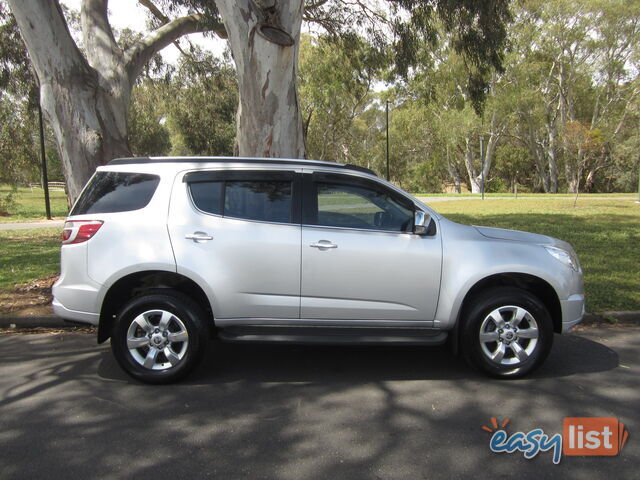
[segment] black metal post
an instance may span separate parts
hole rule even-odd
[[[640,161],[639,164],[639,174],[638,191],[638,201],[635,203],[640,203]]]
[[[51,213],[49,192],[48,183],[48,174],[47,169],[45,148],[44,131],[43,118],[42,111],[40,103],[40,98],[38,98],[38,108],[39,118],[40,138],[41,161],[42,169],[42,179],[43,187],[45,198],[45,203],[46,213],[47,219],[51,220]]]
[[[484,149],[483,138],[481,135],[480,140],[480,145],[481,167],[481,184],[482,198],[484,201],[485,195],[485,183],[484,168],[485,162]]]
[[[389,147],[389,102],[387,99],[386,104],[386,180],[389,181],[390,179],[390,170]]]

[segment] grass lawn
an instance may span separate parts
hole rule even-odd
[[[61,228],[42,228],[44,229],[0,231],[0,291],[10,290],[15,284],[24,283],[59,272],[60,240]]]
[[[14,199],[16,203],[15,207],[9,210],[9,216],[0,216],[0,223],[32,221],[42,220],[46,219],[44,192],[41,188],[34,188],[33,191],[29,188],[18,188],[18,190],[14,195]],[[63,218],[67,216],[68,211],[67,204],[67,198],[65,192],[56,190],[57,191],[50,190],[50,201],[52,217]],[[13,190],[5,185],[0,185],[0,198],[3,198]]]
[[[571,198],[543,199],[528,198],[524,199],[445,201],[433,203],[433,208],[450,219],[462,223],[521,230],[548,235],[567,241],[573,245],[580,259],[584,271],[587,305],[587,310],[591,312],[610,310],[640,310],[640,205],[631,200],[599,200],[595,197],[580,197],[575,210]]]

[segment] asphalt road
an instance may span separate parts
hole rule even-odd
[[[213,345],[201,368],[187,382],[171,386],[147,386],[133,382],[118,368],[107,346],[96,346],[93,335],[78,333],[22,335],[0,334],[0,478],[221,478],[336,479],[503,478],[637,478],[640,465],[640,326],[592,328],[556,339],[548,362],[531,378],[512,381],[491,380],[473,372],[444,348],[318,347]],[[480,427],[489,426],[491,416],[511,420],[506,429],[509,434],[540,427],[549,435],[562,431],[563,417],[617,417],[626,424],[631,436],[618,457],[588,457],[566,456],[555,466],[549,451],[527,461],[521,453],[492,453],[489,449],[490,435]]]

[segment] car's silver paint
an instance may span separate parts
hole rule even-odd
[[[583,294],[582,275],[563,265],[548,254],[542,245],[515,240],[502,240],[482,235],[475,227],[463,225],[442,218],[439,223],[443,247],[443,263],[442,282],[436,319],[434,325],[444,329],[452,329],[456,323],[464,299],[473,286],[483,279],[493,275],[508,273],[516,273],[525,274],[540,278],[549,284],[557,292],[559,300],[566,300],[572,294]],[[563,242],[548,237],[553,245],[569,245]],[[518,232],[514,232],[514,237],[522,238]]]
[[[421,236],[410,233],[380,232],[311,226],[304,226],[302,230],[302,263],[301,318],[390,320],[389,321],[415,320],[432,321],[437,307],[441,267],[441,245],[440,236]],[[332,242],[338,248],[330,249],[311,248],[311,243]]]
[[[362,172],[308,164],[291,160],[291,165],[273,164],[247,164],[231,157],[228,162],[204,163],[171,163],[170,159],[157,163],[99,167],[99,171],[129,171],[160,174],[161,181],[151,203],[141,211],[112,214],[74,216],[69,219],[107,220],[100,232],[86,244],[62,246],[62,275],[54,287],[54,311],[64,318],[96,324],[107,290],[119,279],[128,274],[149,270],[163,270],[181,273],[196,282],[208,297],[217,322],[221,325],[246,324],[267,324],[411,326],[432,326],[445,330],[455,327],[465,296],[476,283],[491,275],[505,273],[521,273],[541,278],[554,288],[561,303],[563,332],[579,322],[584,312],[584,293],[581,272],[575,272],[549,255],[542,245],[571,249],[568,243],[541,235],[460,225],[447,219],[394,185]],[[182,176],[189,171],[231,168],[249,170],[262,169],[329,172],[366,178],[376,181],[411,199],[417,207],[430,215],[436,226],[436,235],[432,237],[274,224],[216,217],[199,212],[190,201]],[[336,249],[318,249],[306,245],[326,239],[337,245]],[[199,243],[184,237],[198,232],[211,236],[212,240]],[[366,287],[375,289],[384,284],[390,292],[373,296]],[[335,253],[350,251],[357,259],[341,255],[345,263],[335,261]],[[380,237],[399,239],[395,249]],[[398,268],[387,270],[377,265],[389,265],[395,262]],[[307,265],[307,282],[301,281]],[[323,268],[324,261],[335,268]],[[357,269],[364,269],[366,275],[358,274]],[[302,303],[305,315],[299,315]]]
[[[212,297],[212,306],[216,318],[231,318],[261,316],[273,318],[294,318],[299,316],[300,302],[300,225],[275,224],[223,217],[200,212],[192,205],[187,185],[180,174],[175,181],[170,209],[168,226],[177,266],[177,272],[193,279],[200,285],[206,285]],[[210,241],[199,243],[184,237],[199,232],[212,237]]]

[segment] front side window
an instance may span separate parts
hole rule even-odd
[[[346,182],[316,181],[315,186],[315,200],[317,204],[317,215],[313,223],[317,225],[336,227],[404,232],[412,231],[413,224],[413,208],[384,189],[366,185],[350,184]]]
[[[229,179],[199,181],[189,182],[189,187],[194,204],[199,209],[205,212],[228,217],[277,223],[292,223],[292,181],[283,179],[260,179],[250,178],[234,179],[232,175],[228,175]]]

